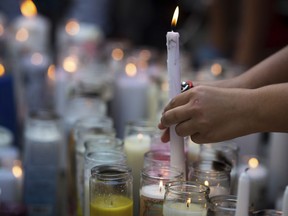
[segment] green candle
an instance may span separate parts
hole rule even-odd
[[[133,214],[133,201],[130,199],[126,197],[118,195],[113,195],[109,196],[102,196],[97,197],[91,202],[90,207],[90,216],[132,216]]]

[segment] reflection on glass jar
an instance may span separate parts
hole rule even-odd
[[[143,167],[160,166],[170,166],[170,151],[154,150],[150,151],[149,151],[144,154],[144,163]]]
[[[284,214],[280,211],[279,211],[271,209],[264,209],[266,210],[261,210],[253,212],[253,215],[258,216],[281,216]]]
[[[174,181],[179,181],[183,180],[183,173],[175,169],[170,167],[156,166],[149,166],[142,170],[141,178],[140,199],[140,216],[153,216],[157,215],[162,216],[162,209],[165,191],[165,187],[164,187],[167,182]]]
[[[119,139],[119,138],[107,136],[108,137],[103,137],[93,138],[88,140],[84,143],[85,151],[96,150],[113,150],[122,152],[123,150],[123,144],[124,146],[123,140]]]
[[[102,165],[94,167],[91,171],[90,184],[90,215],[93,216],[101,215],[118,216],[133,216],[133,198],[132,192],[133,182],[131,173],[131,169],[126,166],[120,165]]]
[[[197,182],[204,185],[209,186],[210,190],[210,197],[212,197],[218,195],[226,195],[230,194],[230,176],[231,168],[229,165],[222,162],[216,161],[210,161],[206,160],[208,161],[200,161],[193,163],[191,167],[189,167],[189,174],[188,178],[189,180]]]
[[[163,208],[163,216],[185,216],[189,215],[198,216],[206,216],[207,212],[207,208],[209,197],[208,199],[209,193],[209,187],[195,182],[187,181],[182,181],[178,182],[171,182],[166,184],[165,189],[166,190],[164,199]]]

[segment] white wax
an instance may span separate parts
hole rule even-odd
[[[238,190],[237,197],[236,211],[235,216],[248,216],[249,207],[250,187],[250,179],[247,173],[246,172],[242,172],[239,178]]]
[[[151,143],[151,139],[148,135],[142,134],[141,139],[135,135],[133,135],[129,136],[124,139],[124,151],[127,157],[127,162],[128,166],[132,169],[133,181],[133,187],[134,205],[137,206],[139,202],[139,196],[140,180],[140,176],[142,168],[143,168],[144,156],[145,153],[150,150]]]
[[[282,216],[288,216],[288,186],[286,186],[283,199],[283,203],[282,212],[283,212]]]
[[[207,212],[206,208],[205,210],[201,205],[194,204],[190,204],[188,208],[186,203],[164,203],[163,206],[163,216],[206,216]]]
[[[167,40],[167,51],[168,53],[167,64],[169,83],[169,95],[170,99],[174,98],[177,95],[181,93],[181,80],[180,76],[179,53],[179,32],[168,32],[166,36]],[[176,134],[175,125],[170,127],[170,140],[171,162],[171,167],[175,167],[183,172],[186,178],[185,158],[184,145],[184,139]]]
[[[13,23],[12,26],[13,30],[13,34],[11,38],[13,38],[14,42],[18,44],[18,48],[23,47],[29,48],[29,50],[36,51],[46,51],[48,47],[49,39],[50,24],[48,20],[42,16],[38,15],[33,16],[35,17],[27,17],[21,16],[16,19]],[[27,40],[23,42],[16,41],[15,38],[17,31],[21,29],[21,28],[26,29],[28,32],[29,36]]]
[[[150,198],[156,200],[164,200],[165,190],[165,188],[163,187],[161,187],[161,191],[159,185],[145,185],[147,186],[143,186],[140,191],[140,196],[144,196],[148,198]]]
[[[115,78],[114,95],[112,102],[112,115],[115,123],[115,127],[117,132],[117,136],[121,138],[124,137],[125,124],[130,121],[134,121],[139,120],[146,119],[148,114],[148,105],[149,107],[148,97],[149,81],[146,75],[142,74],[137,75],[130,77],[125,74],[121,74],[120,77]]]

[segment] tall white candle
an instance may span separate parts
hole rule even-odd
[[[288,186],[286,186],[283,199],[283,206],[282,208],[283,216],[288,216]]]
[[[249,207],[250,187],[250,179],[247,173],[246,172],[242,172],[239,178],[238,191],[237,196],[237,200],[236,211],[235,216],[248,216]]]
[[[170,99],[181,93],[181,80],[180,76],[179,53],[179,33],[171,31],[172,32],[167,32],[166,39],[167,37],[167,50],[168,54],[167,65],[169,80],[169,95]],[[184,176],[186,176],[185,167],[185,160],[184,143],[184,139],[176,134],[175,125],[170,127],[170,140],[171,162],[171,166],[176,168],[180,170],[184,173]],[[178,6],[174,13],[172,21],[172,25],[176,25],[179,12]]]

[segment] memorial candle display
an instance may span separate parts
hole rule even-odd
[[[181,93],[181,80],[180,76],[179,53],[179,33],[171,31],[167,33],[166,37],[167,41],[167,51],[168,53],[167,64],[169,83],[169,98],[172,99],[177,95]],[[185,160],[184,143],[184,139],[176,134],[175,125],[170,127],[170,139],[171,161],[171,166],[177,168],[182,171],[185,176]],[[177,7],[174,13],[171,25],[175,28],[177,21],[179,12],[179,8]]]
[[[170,167],[150,166],[142,170],[141,180],[140,197],[140,216],[162,215],[162,208],[164,199],[165,191],[165,184],[169,181],[179,181],[183,180],[183,174],[179,171]]]

